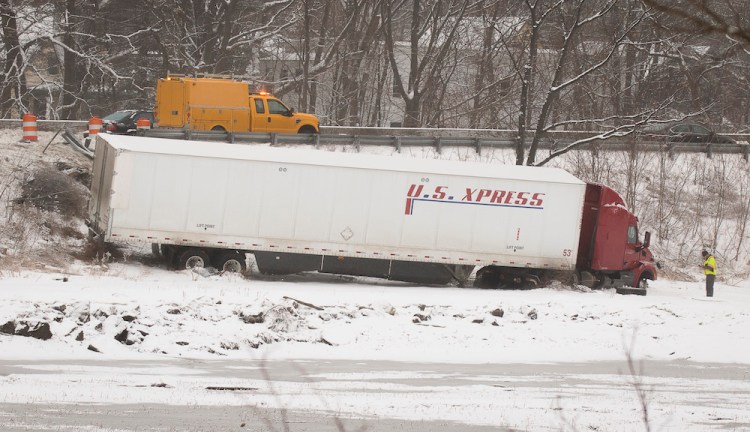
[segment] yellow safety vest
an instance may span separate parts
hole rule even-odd
[[[704,261],[704,273],[707,275],[716,275],[716,263],[714,257],[710,254],[707,259]],[[709,266],[710,268],[711,269],[706,268],[705,266]]]

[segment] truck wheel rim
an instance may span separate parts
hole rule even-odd
[[[238,259],[230,259],[225,262],[223,266],[223,271],[226,272],[236,272],[238,273],[242,271],[242,266]]]
[[[186,262],[186,268],[190,269],[191,268],[203,268],[204,266],[204,261],[201,257],[197,256],[194,256],[189,258]]]

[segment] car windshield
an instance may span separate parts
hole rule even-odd
[[[103,120],[106,121],[117,122],[121,122],[125,120],[133,114],[133,112],[131,111],[117,111],[113,113],[104,117]]]

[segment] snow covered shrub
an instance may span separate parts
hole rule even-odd
[[[36,168],[25,182],[21,185],[21,197],[16,199],[16,203],[33,206],[39,209],[57,213],[68,219],[84,216],[87,202],[87,190],[70,177],[54,168],[45,164]]]
[[[70,252],[81,246],[86,233],[80,218],[84,214],[87,197],[87,189],[49,164],[35,162],[27,164],[20,164],[11,168],[11,175],[6,178],[2,188],[3,193],[1,199],[3,222],[0,226],[0,243],[7,252],[0,267],[11,270],[14,266],[28,266],[47,265],[64,268],[69,262]]]

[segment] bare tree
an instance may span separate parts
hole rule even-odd
[[[688,33],[715,34],[724,36],[741,44],[745,50],[750,49],[750,22],[747,17],[747,3],[742,0],[718,0],[714,1],[698,0],[680,0],[676,1],[658,0],[644,0],[645,4],[665,14],[666,19],[679,18],[676,30]]]
[[[345,36],[336,56],[337,60],[333,66],[337,70],[333,73],[337,78],[332,84],[332,90],[336,96],[332,119],[334,123],[346,125],[360,125],[366,122],[364,115],[367,91],[371,89],[370,77],[376,72],[366,68],[371,65],[371,59],[376,45],[381,39],[380,1],[359,2],[355,1],[346,1],[343,12],[345,16],[353,18],[350,30]]]
[[[5,51],[5,62],[3,70],[3,77],[0,89],[0,114],[4,118],[8,116],[13,108],[22,106],[21,97],[27,93],[23,72],[24,57],[19,38],[17,15],[15,7],[11,4],[9,0],[0,0],[0,16],[2,23],[2,33]]]
[[[455,42],[458,29],[470,5],[469,0],[402,0],[395,3],[390,0],[383,0],[382,7],[387,52],[394,80],[394,90],[398,92],[405,105],[404,127],[417,127],[423,125],[422,106],[427,93],[439,87],[440,74],[445,66],[444,62]],[[400,48],[405,45],[399,43],[395,34],[398,22],[408,25],[408,43],[405,50]],[[399,59],[404,57],[408,63],[408,69]]]
[[[602,41],[592,30],[601,22],[616,11],[617,0],[589,2],[584,0],[563,2],[525,1],[530,28],[525,59],[517,73],[522,77],[518,123],[517,164],[542,165],[555,157],[592,140],[583,140],[552,153],[540,162],[536,160],[538,148],[546,132],[556,127],[589,123],[607,127],[607,131],[599,134],[595,139],[605,139],[612,136],[623,136],[633,132],[635,126],[646,122],[654,111],[647,109],[620,115],[599,113],[598,117],[578,119],[554,116],[554,112],[565,102],[584,103],[588,101],[570,101],[570,97],[576,93],[570,90],[590,83],[601,69],[620,54],[621,47],[628,43],[628,38],[645,17],[645,11],[628,16],[624,23],[608,41]],[[585,63],[576,65],[574,53],[596,42],[597,49],[589,53]],[[545,40],[558,48],[554,54],[546,50],[543,62],[538,58],[539,48]],[[541,74],[542,70],[552,70],[548,77]],[[527,146],[526,133],[530,129],[530,142]]]

